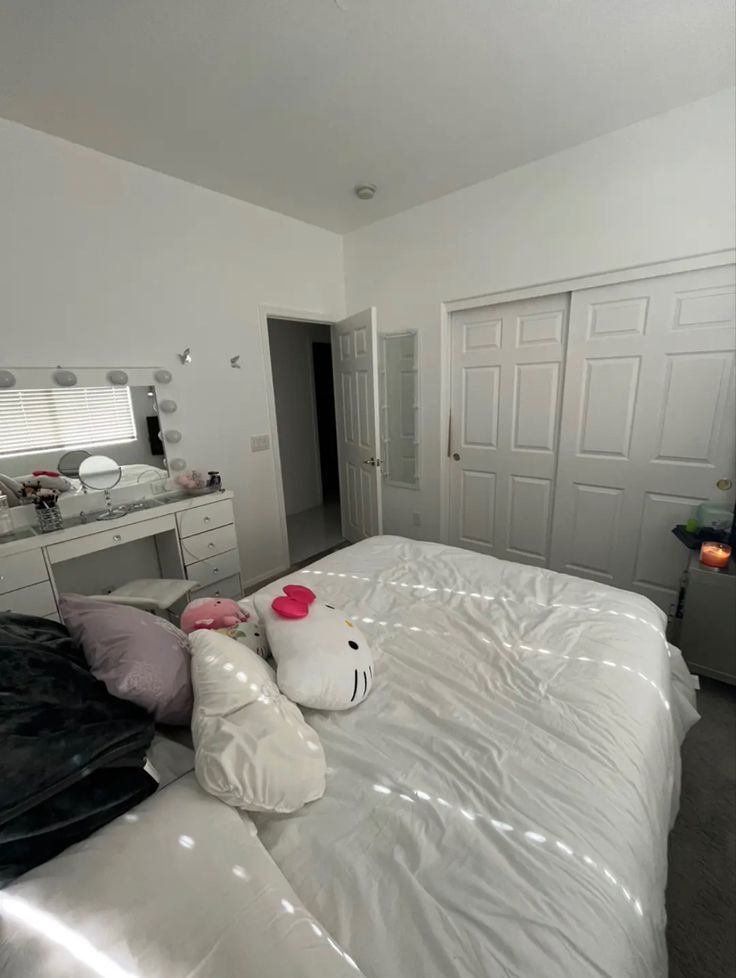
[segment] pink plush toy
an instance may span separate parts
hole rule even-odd
[[[213,630],[232,627],[238,624],[249,620],[249,615],[242,611],[236,602],[230,599],[214,598],[201,598],[190,601],[181,615],[180,627],[187,634],[199,629],[206,629]]]

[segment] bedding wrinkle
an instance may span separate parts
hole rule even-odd
[[[663,614],[645,599],[610,587],[435,544],[379,536],[342,550],[303,570],[303,579],[321,599],[340,606],[359,621],[380,662],[370,699],[343,715],[308,715],[323,744],[330,772],[325,797],[290,817],[258,817],[262,841],[302,899],[373,978],[666,978],[663,902],[667,829],[678,798],[679,739],[693,721],[692,706],[682,707],[671,677],[680,660],[665,647]]]

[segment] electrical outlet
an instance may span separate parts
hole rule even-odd
[[[421,526],[421,514],[418,512],[414,512],[412,515],[412,522],[414,526]]]
[[[266,433],[261,435],[251,436],[251,451],[254,452],[266,451],[270,449],[270,436]]]

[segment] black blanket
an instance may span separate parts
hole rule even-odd
[[[103,683],[93,678],[80,651],[61,624],[40,618],[7,613],[0,615],[0,885],[53,856],[134,805],[155,790],[156,782],[142,768],[154,731],[153,720],[139,707],[110,695]]]

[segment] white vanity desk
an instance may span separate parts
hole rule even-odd
[[[104,552],[104,559],[114,563],[116,548],[152,537],[161,577],[190,579],[195,582],[196,596],[242,597],[240,563],[235,532],[231,490],[203,496],[167,496],[111,521],[90,521],[50,533],[0,538],[0,610],[53,618],[58,618],[57,598],[60,591],[60,578],[66,562]],[[127,576],[154,576],[146,572]]]

